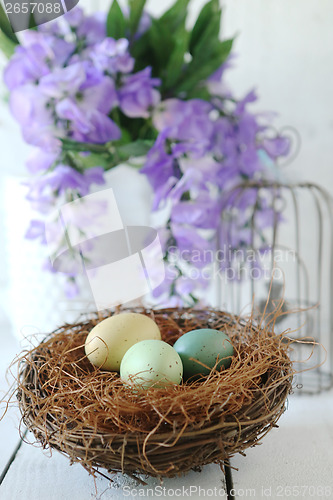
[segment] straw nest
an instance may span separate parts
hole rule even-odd
[[[235,454],[255,445],[276,423],[285,409],[286,399],[291,390],[293,373],[292,364],[287,354],[288,344],[283,336],[276,336],[269,329],[254,326],[253,321],[241,319],[216,310],[167,309],[157,310],[136,308],[130,310],[151,316],[160,327],[162,339],[172,345],[181,335],[193,329],[208,327],[225,331],[233,342],[235,354],[230,367],[222,371],[214,371],[200,380],[163,389],[151,388],[147,390],[134,391],[122,383],[117,373],[104,371],[92,366],[84,354],[84,342],[88,333],[101,319],[118,311],[102,316],[97,314],[77,324],[64,326],[50,335],[35,348],[23,354],[19,361],[18,389],[17,394],[23,422],[33,433],[38,442],[45,448],[50,447],[68,456],[72,462],[79,462],[93,475],[102,468],[110,472],[121,472],[131,475],[143,473],[152,476],[171,477],[213,462],[221,464]]]

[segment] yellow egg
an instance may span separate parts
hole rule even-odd
[[[85,344],[85,352],[89,360],[92,364],[105,370],[114,371],[119,371],[121,362],[123,357],[129,348],[138,342],[151,339],[160,341],[161,337],[160,331],[156,323],[149,317],[145,315],[136,313],[121,313],[112,316],[100,322],[91,330],[86,339]]]

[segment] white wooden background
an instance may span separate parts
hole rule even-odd
[[[225,0],[224,30],[227,37],[239,33],[235,48],[239,55],[234,73],[230,73],[229,81],[240,95],[250,87],[257,84],[261,98],[259,108],[280,111],[279,123],[296,126],[301,134],[303,142],[301,154],[289,170],[292,177],[320,182],[333,192],[332,159],[333,98],[332,89],[333,61],[333,2],[329,0],[250,0]],[[262,445],[248,451],[246,457],[235,457],[230,465],[239,469],[232,474],[237,498],[333,498],[333,401],[331,392],[311,397],[290,396],[288,410],[280,420],[280,428],[273,431],[264,439]],[[135,486],[119,476],[111,487],[105,479],[92,480],[80,466],[70,466],[65,458],[55,453],[50,459],[39,449],[23,444],[0,487],[0,498],[4,500],[45,500],[135,498],[136,489],[129,498],[122,486]],[[23,174],[26,150],[21,141],[18,128],[10,118],[5,104],[1,102],[0,123],[0,172]],[[13,356],[21,350],[12,334],[7,312],[1,299],[0,308],[0,391],[6,392],[4,372]],[[4,469],[18,442],[18,415],[13,409],[0,423],[0,473]],[[223,486],[221,472],[214,466],[209,466],[200,474],[192,473],[185,478],[165,481],[169,495],[175,487],[192,486],[205,489]],[[0,215],[0,299],[6,292],[6,268]],[[159,12],[171,4],[170,0],[151,0],[147,2],[151,11]],[[82,0],[82,4],[93,10],[107,6],[109,2]],[[192,13],[198,11],[204,0],[194,0]],[[200,498],[193,491],[192,498]],[[6,209],[0,202],[0,211]]]

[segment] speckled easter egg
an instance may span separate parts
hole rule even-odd
[[[226,368],[230,366],[234,350],[229,338],[224,332],[212,329],[198,329],[186,333],[179,338],[175,343],[173,347],[178,353],[182,360],[184,368],[184,378],[188,378],[195,375],[208,375],[218,360],[217,369],[219,369],[223,366]],[[202,366],[203,363],[206,367]]]
[[[127,351],[122,360],[120,368],[120,376],[124,383],[135,386],[139,386],[144,389],[151,387],[162,388],[174,384],[180,384],[183,373],[183,365],[180,357],[173,347],[161,340],[144,340],[134,345]]]
[[[128,349],[138,342],[148,339],[153,339],[160,340],[161,336],[160,331],[156,323],[149,317],[144,314],[132,313],[123,313],[117,314],[103,320],[94,327],[87,336],[85,343],[85,353],[92,364],[105,370],[114,371],[119,371],[122,359]]]

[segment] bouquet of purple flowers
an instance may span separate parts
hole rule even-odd
[[[94,184],[103,185],[106,171],[134,157],[142,157],[140,172],[147,177],[153,191],[153,211],[163,210],[167,215],[159,233],[165,256],[166,280],[153,294],[177,304],[197,302],[197,290],[209,284],[204,272],[211,260],[209,252],[223,247],[226,243],[226,232],[232,228],[231,250],[246,248],[251,244],[251,222],[248,207],[258,206],[254,230],[259,234],[273,224],[274,212],[269,199],[259,198],[256,189],[236,190],[244,183],[272,180],[271,164],[289,153],[289,139],[273,132],[266,116],[253,114],[248,108],[257,98],[253,90],[240,100],[235,98],[223,82],[223,76],[230,63],[233,40],[220,40],[221,11],[218,0],[210,0],[202,9],[192,29],[188,31],[186,23],[189,0],[179,0],[159,18],[152,17],[145,9],[145,0],[130,0],[128,9],[122,10],[114,0],[107,15],[99,13],[87,17],[78,6],[61,18],[22,32],[20,42],[12,31],[4,13],[0,10],[0,44],[10,59],[3,76],[10,93],[11,112],[21,127],[24,140],[33,147],[26,165],[31,175],[27,196],[41,216],[31,221],[26,238],[39,238],[45,245],[44,216],[61,204],[86,195]],[[75,290],[75,267],[69,277],[70,291]]]

